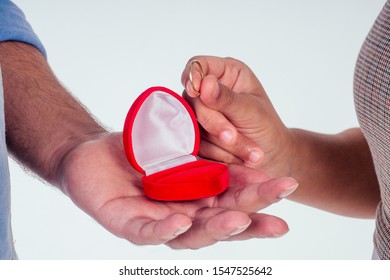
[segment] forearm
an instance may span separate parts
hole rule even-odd
[[[298,180],[300,187],[289,198],[296,201],[335,213],[349,216],[370,218],[374,216],[376,207],[380,199],[379,188],[374,169],[369,149],[360,129],[356,128],[345,131],[339,134],[333,135],[318,134],[298,129],[290,129],[295,143],[293,155],[290,159],[291,173],[290,175]]]
[[[68,151],[83,140],[93,137],[105,131],[88,113],[60,84],[51,70],[46,60],[37,49],[27,44],[14,42],[0,43],[0,61],[3,78],[7,145],[10,153],[20,162],[49,182],[57,185],[56,172],[61,160]]]

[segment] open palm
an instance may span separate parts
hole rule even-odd
[[[60,187],[79,207],[95,219],[108,230],[114,234],[136,244],[143,245],[164,243],[173,248],[190,248],[195,249],[210,245],[221,240],[229,240],[279,236],[285,234],[288,230],[287,224],[280,218],[256,212],[280,200],[286,192],[296,185],[296,181],[291,178],[284,178],[269,180],[266,175],[252,169],[243,166],[233,165],[229,166],[231,185],[226,192],[216,197],[193,201],[177,202],[162,202],[151,200],[144,195],[141,183],[141,174],[134,170],[127,161],[123,150],[121,133],[110,133],[101,135],[92,140],[81,143],[69,153],[64,159],[59,170]]]

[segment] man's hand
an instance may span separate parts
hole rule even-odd
[[[195,249],[211,245],[219,241],[256,238],[275,237],[285,234],[288,230],[287,224],[280,218],[256,212],[276,202],[293,191],[297,186],[297,182],[291,178],[283,178],[270,180],[265,174],[247,167],[235,165],[230,166],[231,185],[226,192],[216,197],[194,201],[178,202],[161,202],[148,199],[144,194],[141,183],[141,174],[134,170],[127,161],[123,150],[121,133],[104,134],[80,144],[69,152],[61,163],[58,172],[58,180],[61,184],[64,192],[82,209],[93,217],[107,229],[118,236],[140,245],[157,244],[165,244],[176,249],[190,248]]]

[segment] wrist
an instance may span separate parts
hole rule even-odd
[[[68,158],[72,155],[74,151],[78,149],[82,146],[88,143],[92,143],[97,140],[108,135],[107,131],[99,126],[96,126],[85,132],[76,136],[73,135],[66,138],[56,145],[56,147],[53,147],[54,152],[50,158],[50,162],[48,163],[49,169],[48,177],[45,179],[50,183],[64,191],[63,186],[63,176],[64,168]]]
[[[305,135],[308,133],[305,130],[296,128],[289,128],[288,131],[289,136],[289,140],[286,149],[287,153],[286,162],[286,168],[288,172],[288,176],[294,177],[295,178],[299,177],[299,170],[301,170],[301,163],[306,154],[306,153],[310,153],[310,148],[304,143],[308,142],[305,139],[309,136]]]
[[[290,129],[284,126],[275,134],[268,139],[272,139],[267,143],[262,143],[261,147],[264,152],[264,159],[262,163],[256,167],[261,170],[267,173],[271,177],[293,177],[293,168],[295,165],[294,161],[296,158],[297,151],[299,143],[299,138],[296,134],[295,129]]]

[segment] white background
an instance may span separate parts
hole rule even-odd
[[[137,95],[150,86],[163,85],[181,94],[180,76],[187,60],[198,54],[235,57],[247,63],[259,77],[285,123],[291,127],[298,127],[326,133],[335,133],[358,124],[354,112],[352,88],[354,65],[360,46],[386,0],[303,0],[299,1],[285,0],[263,1],[255,0],[203,0],[197,1],[177,0],[157,1],[147,0],[137,1],[113,0],[109,1],[75,0],[16,0],[17,4],[23,9],[29,21],[47,49],[49,62],[62,83],[103,123],[112,130],[121,130],[128,109]],[[263,211],[284,218],[289,224],[290,232],[282,238],[220,243],[197,251],[175,251],[163,245],[139,247],[113,236],[75,206],[60,192],[25,173],[19,166],[10,160],[11,168],[13,225],[17,251],[21,259],[367,259],[371,257],[374,221],[347,218],[327,213],[285,200]]]

